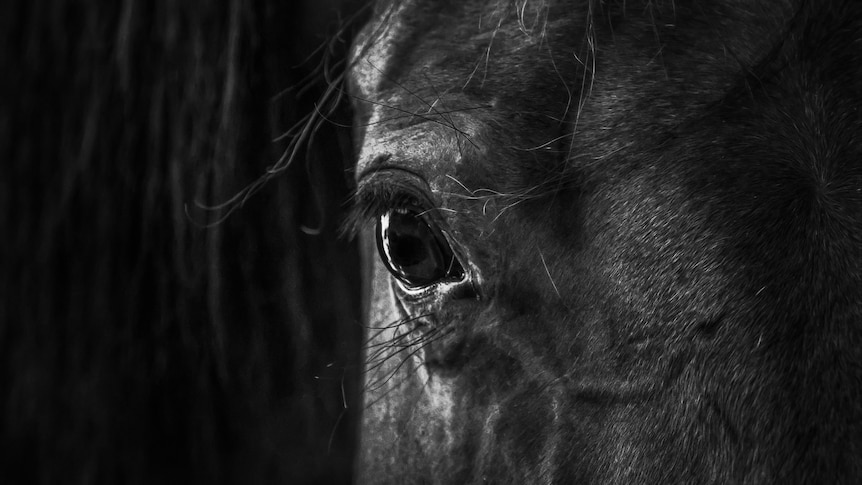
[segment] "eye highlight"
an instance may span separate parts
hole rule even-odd
[[[376,235],[379,254],[390,273],[411,289],[426,287],[444,280],[457,281],[463,277],[464,271],[447,241],[440,231],[413,209],[391,209],[381,215],[378,221]]]

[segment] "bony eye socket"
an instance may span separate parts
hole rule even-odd
[[[377,227],[377,245],[380,256],[390,273],[407,286],[416,289],[429,286],[438,282],[446,280],[456,281],[462,279],[464,272],[449,244],[438,229],[429,224],[423,216],[413,210],[403,209],[395,209],[387,212],[380,217]]]

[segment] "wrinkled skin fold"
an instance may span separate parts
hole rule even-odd
[[[688,2],[489,0],[437,1],[379,1],[351,51],[348,85],[355,107],[357,212],[364,221],[369,300],[364,403],[358,471],[362,483],[856,483],[862,478],[862,122],[862,7],[851,1]],[[464,273],[415,288],[389,273],[377,252],[375,222],[389,210],[409,208],[424,225],[383,235],[414,234],[450,247]],[[412,264],[403,239],[397,257]]]

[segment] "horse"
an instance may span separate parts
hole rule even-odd
[[[378,0],[350,50],[347,86],[353,104],[356,152],[353,222],[362,240],[367,298],[363,411],[356,469],[362,483],[858,483],[862,478],[862,10],[859,2],[787,0],[694,2],[683,0]]]

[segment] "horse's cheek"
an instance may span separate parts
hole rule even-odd
[[[427,376],[410,349],[398,347],[404,341],[398,337],[405,329],[398,323],[404,319],[393,293],[389,274],[377,257],[367,233],[364,239],[364,261],[367,286],[371,296],[367,314],[367,340],[364,352],[366,364],[360,444],[361,453],[358,459],[359,483],[379,483],[383,480],[429,477],[435,467],[431,460],[452,443],[451,424],[441,410],[446,407],[440,403],[430,403],[422,388],[427,386]]]
[[[502,404],[496,396],[476,394],[464,388],[473,382],[449,382],[428,374],[415,348],[398,349],[405,315],[393,292],[391,277],[376,255],[367,233],[363,242],[367,291],[370,297],[367,313],[367,341],[364,353],[366,363],[359,455],[357,459],[358,483],[382,483],[427,482],[431,477],[453,483],[499,479],[507,482],[518,468],[513,466],[512,458],[523,455],[526,448],[534,447],[530,454],[538,464],[541,446],[521,439],[535,431],[524,426],[542,428],[548,413],[538,414],[529,394],[520,395]],[[502,439],[505,444],[501,446],[497,439]]]

